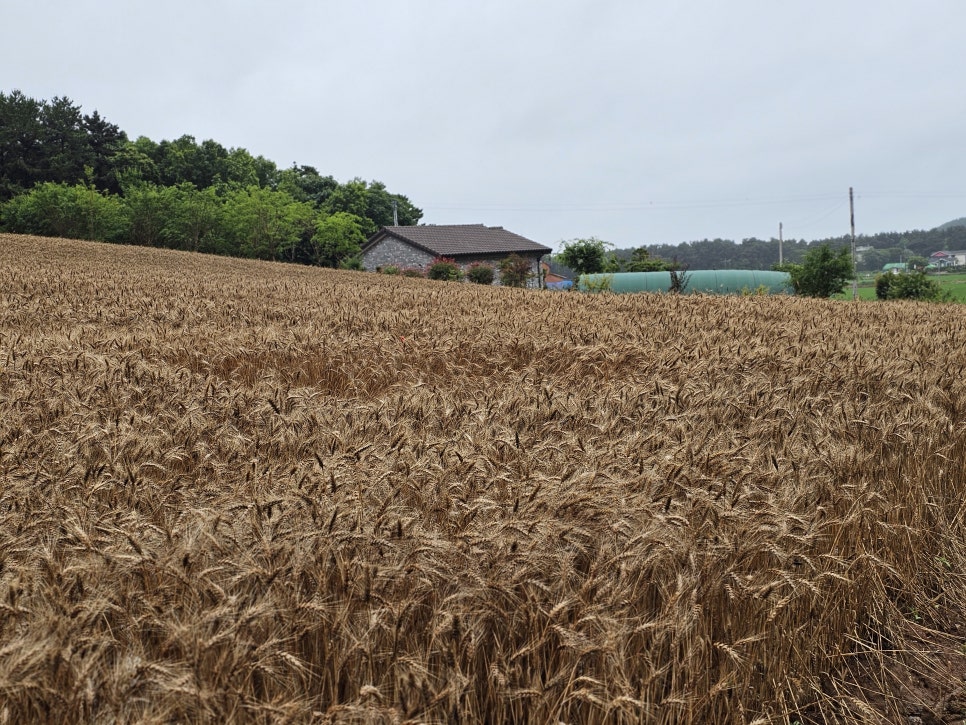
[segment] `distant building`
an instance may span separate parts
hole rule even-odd
[[[938,269],[942,269],[946,267],[957,266],[966,266],[966,250],[958,251],[938,251],[929,256],[929,263],[933,265]]]
[[[907,271],[908,267],[908,263],[887,263],[882,268],[882,272],[885,273],[898,274]]]
[[[362,248],[362,263],[365,270],[376,271],[387,266],[424,268],[438,257],[451,258],[464,269],[474,262],[490,264],[496,271],[495,282],[499,284],[499,263],[507,257],[515,254],[529,261],[533,276],[527,286],[537,287],[540,283],[540,259],[552,251],[550,247],[538,243],[499,227],[487,227],[481,224],[461,225],[384,226],[371,237]]]
[[[571,280],[573,275],[572,271],[560,264],[543,261],[541,266],[544,283],[548,286],[557,284]]]

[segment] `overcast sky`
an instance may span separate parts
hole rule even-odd
[[[278,0],[258,2],[239,0],[1,0],[4,31],[0,51],[0,91],[18,90],[38,100],[66,95],[88,113],[95,110],[129,134],[159,141],[187,134],[267,157],[283,168],[297,161],[343,181],[356,177],[381,181],[425,211],[423,222],[496,224],[554,247],[562,240],[593,235],[622,247],[710,238],[777,237],[781,221],[786,239],[838,236],[849,232],[848,188],[855,187],[858,234],[929,228],[966,214],[966,2],[962,0],[663,0]]]

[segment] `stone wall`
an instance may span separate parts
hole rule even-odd
[[[435,257],[431,254],[395,238],[391,237],[385,237],[374,245],[363,254],[362,259],[363,268],[369,271],[375,271],[379,268],[393,265],[403,268],[412,267],[425,268]]]

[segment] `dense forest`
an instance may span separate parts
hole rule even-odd
[[[353,266],[362,242],[381,226],[393,224],[416,225],[423,215],[404,195],[390,193],[382,182],[356,179],[341,183],[310,166],[296,165],[281,170],[274,162],[240,148],[226,148],[214,140],[197,141],[192,135],[156,142],[143,136],[131,141],[125,132],[95,112],[87,115],[69,98],[36,101],[17,90],[0,94],[0,227],[5,231],[154,246],[264,259],[277,259],[330,266]]]

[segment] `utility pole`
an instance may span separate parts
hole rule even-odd
[[[851,236],[851,255],[853,266],[853,280],[852,285],[853,301],[858,300],[856,261],[855,226],[853,188],[849,187],[849,192],[850,218]]]
[[[398,204],[396,199],[392,199],[393,221],[393,225],[398,227]]]
[[[783,226],[781,222],[779,224],[779,265],[783,265]]]

